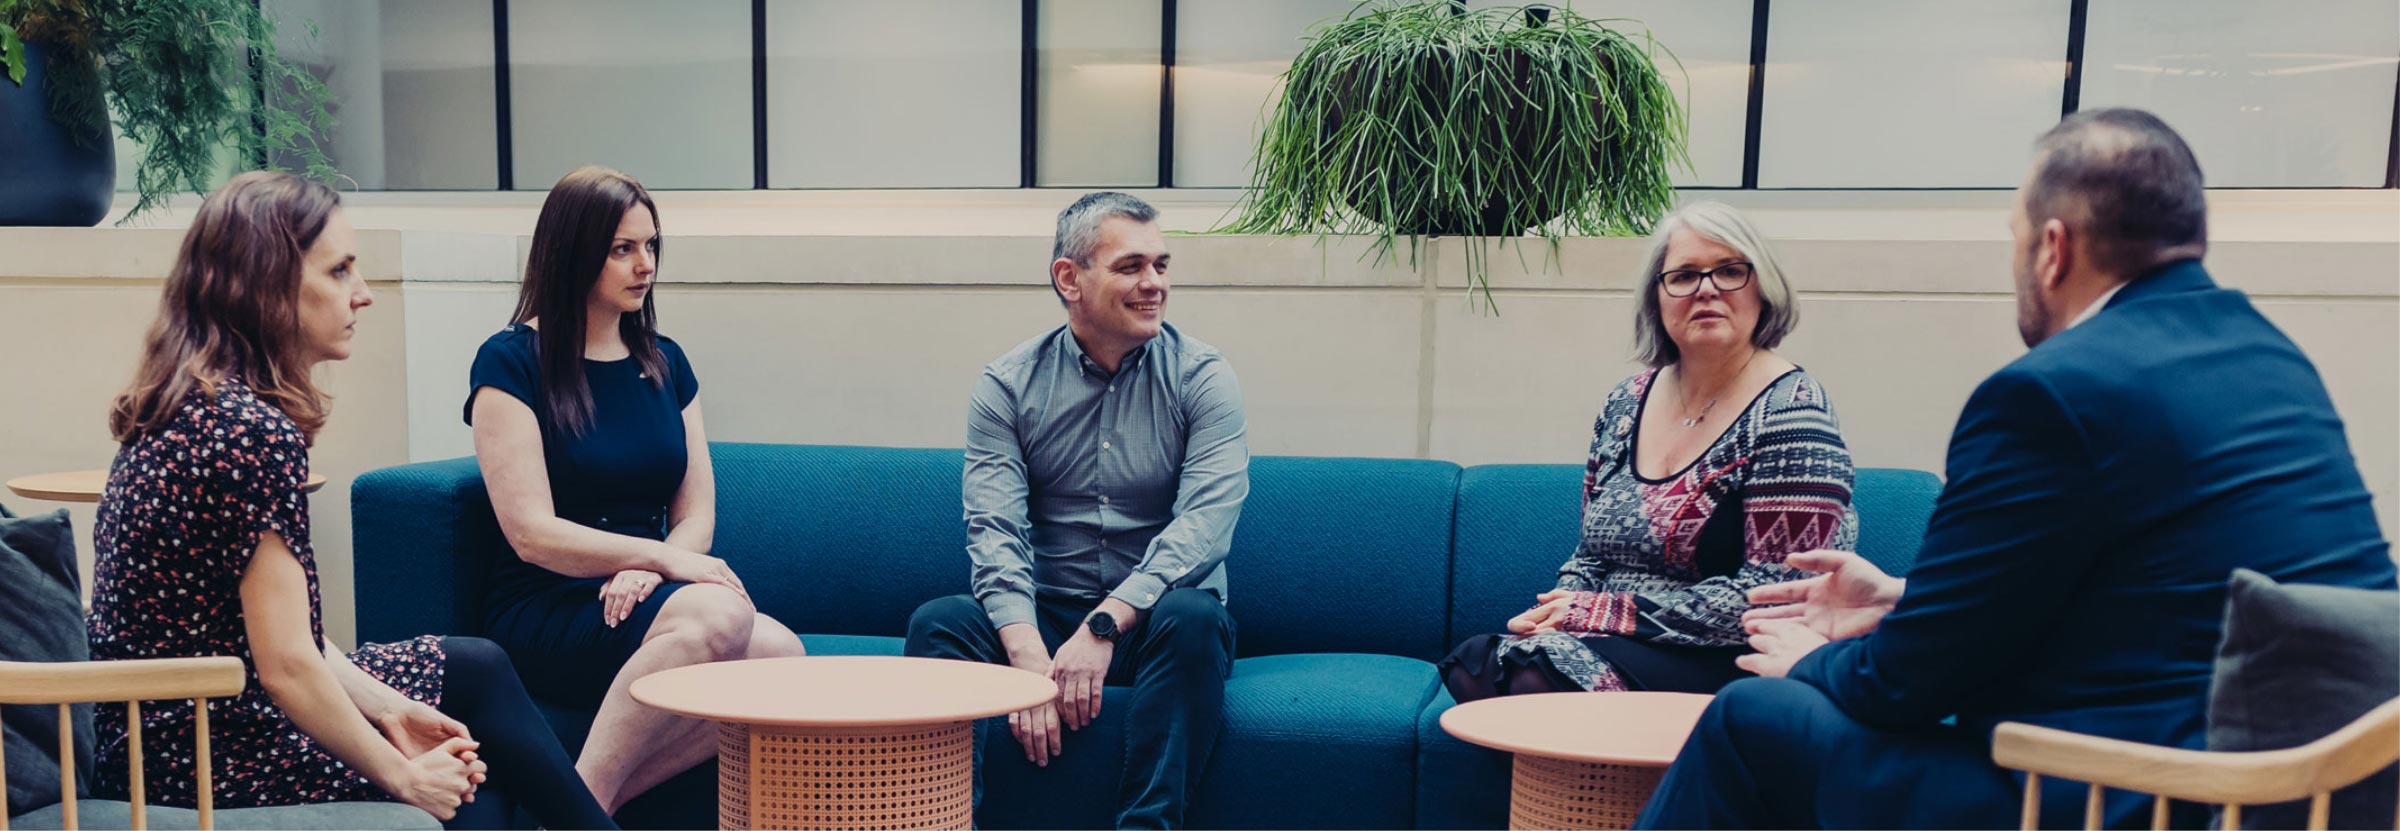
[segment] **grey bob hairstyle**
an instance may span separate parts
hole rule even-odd
[[[1686,205],[1659,222],[1651,236],[1640,279],[1639,300],[1634,327],[1636,360],[1653,369],[1677,363],[1681,352],[1668,334],[1662,315],[1659,285],[1666,263],[1669,241],[1679,228],[1731,247],[1754,266],[1754,278],[1761,300],[1761,311],[1750,341],[1760,349],[1774,349],[1797,325],[1796,296],[1763,236],[1741,212],[1721,202],[1705,201]]]

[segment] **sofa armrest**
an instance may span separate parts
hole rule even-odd
[[[395,642],[420,635],[479,635],[484,627],[483,602],[491,563],[507,551],[475,460],[470,457],[377,469],[355,478],[352,488],[353,559],[357,630],[361,642]]]

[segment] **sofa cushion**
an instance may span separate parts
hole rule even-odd
[[[66,510],[19,518],[0,506],[0,660],[43,663],[87,661],[89,654],[71,527]],[[58,710],[53,704],[0,705],[0,753],[5,753],[7,809],[19,812],[57,803],[61,796]],[[94,747],[91,704],[77,704],[72,721],[78,792],[88,794]]]
[[[1424,708],[1417,727],[1419,747],[1415,799],[1417,829],[1496,829],[1508,826],[1513,756],[1509,753],[1469,743],[1448,733],[1438,724],[1442,714],[1458,704],[1445,688]]]
[[[1929,520],[1943,486],[1942,480],[1934,474],[1921,470],[1884,468],[1860,468],[1855,471],[1853,505],[1860,517],[1858,553],[1890,575],[1904,577],[1912,570],[1921,546]]]
[[[905,638],[897,636],[853,635],[832,635],[808,633],[801,636],[808,655],[821,656],[863,655],[868,656],[898,656],[904,654]]]
[[[382,468],[358,476],[352,483],[353,558],[357,635],[361,642],[400,642],[422,634],[484,635],[483,599],[494,558],[508,555],[474,457]]]
[[[1239,659],[1226,686],[1225,725],[1186,817],[1193,828],[1405,828],[1411,825],[1416,716],[1439,687],[1428,663],[1398,656],[1362,654],[1292,654]],[[1044,770],[1032,766],[999,719],[982,723],[984,795],[977,822],[984,828],[1107,828],[1113,822],[1124,759],[1125,719],[1131,689],[1113,686],[1105,691],[1101,718],[1085,729],[1068,735],[1063,753]]]
[[[755,444],[711,444],[717,477],[718,521],[714,554],[726,559],[742,577],[759,609],[800,633],[901,636],[914,609],[928,600],[971,590],[960,482],[964,463],[962,450]]]
[[[217,810],[213,812],[214,827],[223,831],[306,831],[310,829],[391,829],[395,831],[438,831],[443,825],[422,810],[396,803],[374,802],[346,802],[307,805]],[[77,800],[78,826],[84,829],[130,829],[131,803],[105,800]],[[151,805],[145,808],[146,827],[155,831],[193,831],[199,827],[195,810]],[[11,819],[8,827],[28,831],[52,831],[63,827],[63,806],[54,805]]]
[[[1240,659],[1226,689],[1225,728],[1188,818],[1194,828],[1404,828],[1412,826],[1417,715],[1440,687],[1432,666],[1424,661],[1379,654],[1290,654]]]
[[[1505,621],[1531,606],[1533,596],[1555,585],[1559,567],[1572,554],[1579,540],[1582,466],[1570,464],[1485,465],[1466,468],[1458,486],[1454,576],[1447,642],[1453,645],[1474,635],[1500,631]],[[1894,576],[1904,576],[1913,565],[1929,517],[1942,485],[1938,477],[1919,470],[1862,468],[1856,471],[1852,503],[1860,515],[1860,554]]]
[[[2237,568],[2229,582],[2227,608],[2209,695],[2207,745],[2210,751],[2260,751],[2294,747],[2324,737],[2400,694],[2400,591],[2312,585],[2279,585],[2261,573]],[[2392,828],[2400,774],[2389,768],[2335,794],[2329,828]],[[2297,828],[2305,822],[2305,801],[2245,810],[2245,828]]]
[[[1251,490],[1236,528],[1229,557],[1228,609],[1238,624],[1237,652],[1244,657],[1293,653],[1374,653],[1434,660],[1447,650],[1440,611],[1446,607],[1452,513],[1460,470],[1455,464],[1424,460],[1291,457],[1257,457],[1251,463]]]

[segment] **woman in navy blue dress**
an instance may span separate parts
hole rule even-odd
[[[741,581],[722,559],[710,556],[715,520],[713,478],[692,365],[676,342],[656,333],[653,285],[662,247],[654,201],[636,179],[616,171],[588,166],[565,175],[552,189],[540,214],[517,310],[510,325],[484,342],[473,363],[465,414],[500,527],[514,552],[491,576],[488,631],[521,667],[528,687],[544,700],[598,711],[576,767],[599,802],[613,815],[629,799],[716,754],[713,725],[639,705],[628,694],[633,680],[664,669],[706,662],[802,654],[801,642],[788,628],[756,611]]]

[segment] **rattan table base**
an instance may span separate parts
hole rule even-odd
[[[972,824],[973,741],[971,723],[959,722],[881,727],[794,727],[722,723],[720,731],[720,826],[727,829],[966,829]]]
[[[1514,761],[1510,825],[1511,829],[1630,829],[1665,773],[1663,768],[1586,762],[1551,758],[1519,752]]]

